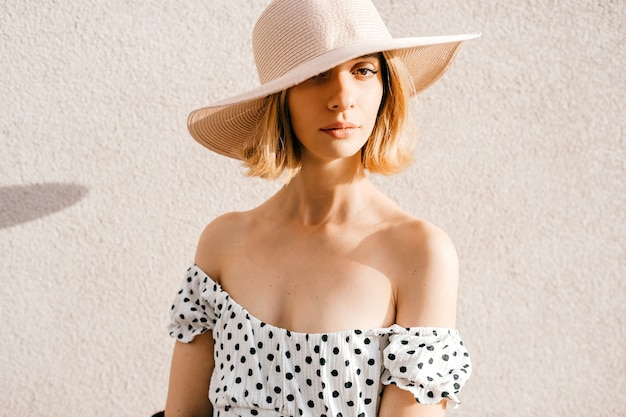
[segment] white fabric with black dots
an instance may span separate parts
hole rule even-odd
[[[444,399],[456,408],[460,402],[457,395],[469,378],[471,371],[470,357],[457,331],[453,329],[422,327],[406,328],[396,325],[386,328],[351,330],[316,334],[298,333],[264,323],[250,314],[195,264],[188,270],[170,311],[171,322],[168,327],[171,337],[188,344],[197,335],[212,329],[215,365],[208,395],[214,407],[214,416],[225,417],[243,416],[280,417],[284,416],[325,417],[376,417],[383,385],[393,384],[412,393],[417,401],[424,404],[434,404]]]

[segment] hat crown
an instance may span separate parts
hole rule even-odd
[[[304,64],[329,52],[345,46],[365,44],[392,38],[374,5],[368,0],[275,0],[270,4],[259,18],[253,32],[253,50],[260,82],[265,84]]]

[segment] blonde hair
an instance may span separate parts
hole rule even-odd
[[[414,94],[413,82],[403,62],[387,52],[383,52],[382,66],[383,74],[383,96],[377,119],[372,132],[361,152],[363,167],[373,173],[391,175],[402,171],[412,162],[415,142],[409,110],[409,100]],[[248,170],[248,175],[269,179],[276,179],[281,177],[286,184],[298,173],[301,165],[300,152],[300,145],[292,130],[287,102],[287,89],[267,97],[254,142],[244,144],[241,157]]]

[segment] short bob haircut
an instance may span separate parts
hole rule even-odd
[[[383,74],[383,95],[374,128],[368,140],[361,150],[363,167],[373,173],[389,175],[401,172],[412,162],[415,143],[409,109],[409,100],[414,94],[413,84],[410,75],[401,60],[386,52],[382,52],[381,63]],[[287,103],[287,89],[267,97],[258,132],[253,142],[246,143],[242,151],[241,158],[248,169],[248,175],[269,179],[276,179],[282,176],[283,182],[288,183],[299,171],[301,164],[300,144],[292,131]]]

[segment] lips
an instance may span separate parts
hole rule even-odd
[[[349,136],[358,129],[358,125],[348,122],[337,122],[325,126],[320,129],[324,133],[334,138],[345,138]]]
[[[321,130],[335,130],[350,129],[357,128],[358,126],[352,123],[348,122],[337,122],[328,125],[321,128]]]

